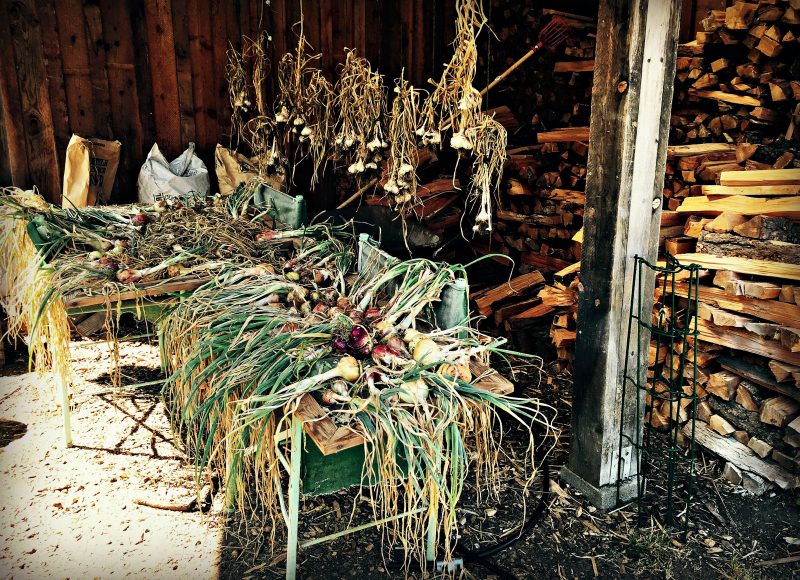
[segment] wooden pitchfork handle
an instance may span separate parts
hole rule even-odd
[[[543,46],[543,42],[539,42],[532,47],[529,51],[502,73],[498,76],[487,86],[480,92],[481,97],[485,95],[493,88],[504,80],[511,74],[540,50]]]

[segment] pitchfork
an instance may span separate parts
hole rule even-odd
[[[571,29],[566,20],[558,16],[554,16],[540,31],[538,41],[528,52],[497,77],[486,87],[479,93],[483,96],[517,69],[534,55],[542,48],[553,51],[568,38]]]

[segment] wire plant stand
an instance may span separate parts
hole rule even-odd
[[[637,484],[637,509],[641,523],[649,513],[668,525],[681,528],[684,535],[688,532],[690,508],[694,491],[695,465],[695,430],[697,406],[699,399],[697,391],[697,320],[699,292],[699,266],[682,264],[667,253],[664,264],[655,265],[635,255],[631,297],[631,306],[626,343],[626,352],[634,355],[626,357],[622,389],[622,414],[634,409],[637,427],[630,433],[620,428],[618,465],[618,494],[624,474],[635,476]],[[652,289],[656,291],[654,306],[649,310]],[[632,453],[623,454],[623,450],[632,448]]]

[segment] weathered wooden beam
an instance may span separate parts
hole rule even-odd
[[[624,298],[633,280],[634,255],[639,255],[654,261],[658,238],[681,9],[680,0],[600,0],[591,112],[583,252],[581,269],[583,290],[580,294],[572,414],[572,439],[569,461],[561,476],[584,493],[594,504],[607,508],[636,494],[636,453],[629,443],[619,448],[621,432],[632,440],[639,440],[643,418],[636,413],[636,393],[629,396],[624,409],[620,397],[626,360],[635,370],[637,353],[648,353],[649,333],[640,333],[641,344],[625,349],[631,301]],[[645,291],[642,308],[647,311],[650,297]],[[645,381],[646,358],[640,379]],[[642,287],[652,287],[652,276]]]

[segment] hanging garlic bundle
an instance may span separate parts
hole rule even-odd
[[[417,186],[416,168],[418,161],[418,154],[415,135],[415,130],[417,123],[419,100],[419,93],[405,80],[401,77],[397,82],[394,91],[396,95],[393,102],[389,126],[389,133],[391,137],[390,158],[390,164],[391,168],[384,189],[386,193],[392,196],[396,209],[403,218],[407,217],[418,201],[416,192]]]
[[[332,118],[333,90],[331,83],[324,78],[321,70],[310,66],[311,61],[319,59],[320,55],[310,56],[306,54],[307,41],[303,32],[302,19],[296,53],[288,53],[283,56],[278,66],[279,99],[274,123],[284,132],[283,146],[287,146],[294,141],[303,155],[311,160],[313,170],[310,185],[312,190],[319,181],[322,169],[327,157],[333,122]],[[295,159],[295,168],[300,160]]]
[[[228,95],[232,111],[231,116],[231,147],[236,148],[243,137],[243,114],[249,111],[251,103],[248,92],[244,53],[238,51],[231,45],[227,52],[228,61],[225,74],[228,85]]]
[[[450,144],[455,150],[467,152],[473,148],[467,132],[477,124],[481,101],[480,93],[473,87],[478,57],[476,38],[487,21],[480,0],[457,0],[456,7],[457,13],[455,47],[452,59],[446,66],[436,87],[424,104],[421,115],[422,121],[417,130],[417,135],[424,146],[437,146],[441,144],[443,133],[449,128],[454,129]]]
[[[473,231],[476,233],[492,231],[491,218],[492,213],[491,204],[492,191],[497,192],[506,157],[507,133],[506,129],[492,117],[481,114],[478,124],[468,131],[468,138],[473,145],[472,150],[474,157],[472,179],[469,192],[468,203],[479,208],[474,220]]]
[[[339,113],[336,128],[334,146],[337,157],[348,164],[347,172],[352,175],[360,175],[366,172],[377,171],[384,157],[384,150],[389,146],[384,138],[381,124],[384,111],[384,88],[382,76],[378,73],[372,71],[368,61],[357,56],[355,50],[348,50],[336,89],[336,109]]]
[[[285,173],[285,159],[278,151],[276,146],[275,125],[273,117],[269,114],[265,91],[265,82],[269,72],[269,64],[266,48],[272,37],[265,32],[261,32],[256,40],[244,37],[243,57],[253,62],[252,84],[255,100],[257,116],[250,119],[245,123],[242,131],[243,137],[250,148],[259,177],[263,179],[268,175],[275,173],[281,174]]]

